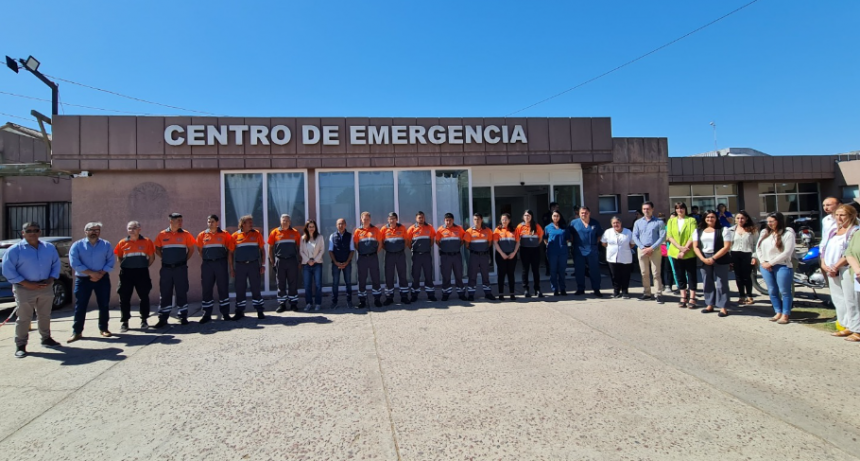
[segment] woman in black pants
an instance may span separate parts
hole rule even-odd
[[[735,274],[735,278],[739,296],[738,305],[748,305],[753,303],[752,278],[752,271],[755,266],[754,253],[758,239],[758,228],[747,212],[742,210],[735,215],[735,225],[731,227],[731,231],[734,235],[731,251],[732,263]]]
[[[531,272],[534,283],[534,291],[538,298],[544,298],[540,286],[540,276],[539,267],[541,258],[540,255],[540,246],[543,239],[544,232],[541,226],[536,223],[532,210],[525,210],[523,217],[523,222],[516,227],[516,234],[519,239],[520,251],[522,266],[522,279],[524,291],[524,297],[529,298],[532,296],[529,290],[529,272]]]
[[[508,280],[510,300],[515,300],[515,287],[514,282],[515,278],[516,258],[516,254],[520,247],[519,240],[509,214],[504,212],[501,217],[500,223],[494,231],[493,236],[498,274],[499,299],[504,300],[504,282],[506,277]]]

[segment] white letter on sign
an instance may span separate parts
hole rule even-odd
[[[272,142],[277,145],[285,145],[289,143],[291,139],[291,132],[288,126],[281,125],[277,125],[271,129],[271,134]]]
[[[190,125],[187,127],[188,131],[188,137],[187,144],[193,146],[200,146],[205,145],[204,133],[205,125]]]
[[[467,124],[465,134],[465,143],[483,143],[482,128],[480,125],[476,127],[471,126]]]
[[[219,145],[227,145],[228,141],[228,133],[227,126],[222,125],[218,127],[210,125],[207,128],[207,145],[215,145],[216,139]]]
[[[521,142],[527,144],[528,142],[525,134],[523,129],[521,125],[515,125],[510,141],[512,143]]]
[[[406,126],[395,126],[397,125],[391,127],[392,143],[398,145],[403,144],[407,144],[406,134],[406,130],[407,130]]]
[[[323,145],[338,145],[339,143],[338,136],[339,126],[323,126],[322,130],[323,132]]]
[[[425,139],[425,135],[426,129],[422,126],[409,126],[409,144],[415,144],[419,143],[422,144],[427,144]]]
[[[428,131],[428,137],[431,143],[436,144],[441,144],[445,142],[445,128],[441,126],[437,125],[431,127]]]
[[[311,125],[302,125],[303,137],[303,144],[307,145],[311,145],[319,143],[320,139],[320,132],[319,128]]]
[[[350,126],[350,143],[353,145],[366,145],[365,135],[366,137],[366,126]]]
[[[448,126],[448,142],[451,144],[463,144],[463,126]]]
[[[164,135],[164,139],[167,144],[173,146],[177,146],[181,145],[186,139],[182,136],[177,136],[174,140],[173,134],[175,133],[182,134],[185,130],[181,126],[177,125],[169,125],[165,130]]]
[[[229,127],[230,131],[233,131],[235,136],[235,145],[244,145],[243,134],[248,131],[248,125],[230,125]]]
[[[493,125],[489,125],[484,130],[484,136],[485,142],[491,144],[497,144],[500,140],[499,133],[500,131],[498,127]],[[495,131],[495,137],[490,135]]]
[[[267,137],[269,132],[268,127],[264,126],[252,125],[251,128],[251,145],[258,145],[258,143],[265,145],[270,145],[269,141]]]
[[[369,144],[389,144],[389,126],[369,126]]]

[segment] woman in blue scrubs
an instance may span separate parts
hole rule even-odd
[[[556,210],[552,215],[552,223],[547,225],[545,229],[544,238],[546,245],[550,271],[550,284],[555,296],[566,296],[565,274],[567,265],[568,255],[568,246],[567,244],[570,240],[570,234],[567,228],[563,227],[560,213]]]

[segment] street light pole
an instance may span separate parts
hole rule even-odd
[[[719,157],[719,155],[720,155],[718,150],[717,137],[717,127],[715,122],[711,120],[710,124],[713,128],[714,144],[715,151]]]
[[[40,65],[40,62],[30,55],[27,60],[21,59],[17,60],[22,64],[23,68],[31,73],[52,89],[52,116],[58,114],[59,110],[59,102],[58,85],[43,75],[38,69]],[[17,73],[19,69],[11,57],[6,56],[6,65],[12,70]]]

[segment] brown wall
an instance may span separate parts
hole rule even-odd
[[[220,174],[216,171],[173,171],[169,172],[112,172],[108,174],[97,174],[91,177],[74,179],[72,186],[73,211],[72,216],[72,236],[76,239],[84,237],[84,226],[90,221],[101,221],[104,225],[101,236],[115,246],[119,240],[127,235],[125,231],[128,221],[136,220],[141,222],[143,236],[152,238],[168,225],[168,214],[175,211],[183,214],[185,228],[195,236],[206,227],[206,217],[210,214],[220,214],[221,205],[220,192]],[[189,263],[190,300],[200,300],[200,256],[196,255]],[[160,263],[157,259],[150,269],[155,286],[150,296],[152,302],[157,304],[159,297],[157,286]],[[112,306],[116,305],[118,301],[115,291],[118,273],[118,268],[111,273],[112,293]]]
[[[592,215],[601,221],[601,225],[608,226],[612,214],[599,214],[599,195],[619,195],[619,215],[624,226],[628,228],[633,222],[636,215],[627,210],[627,194],[649,193],[649,199],[656,204],[656,211],[667,213],[660,204],[668,203],[668,140],[664,138],[613,138],[612,163],[590,166],[583,169],[586,204],[592,211]]]
[[[716,183],[752,181],[763,182],[767,181],[800,180],[808,181],[835,178],[834,165],[837,155],[818,156],[801,156],[724,157],[674,157],[669,159],[669,182],[674,183],[707,182]]]

